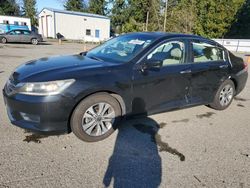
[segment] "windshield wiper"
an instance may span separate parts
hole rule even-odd
[[[95,56],[88,56],[89,58],[99,61],[103,61],[103,60]]]

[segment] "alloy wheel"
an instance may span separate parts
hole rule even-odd
[[[105,102],[101,102],[96,104],[95,104],[88,108],[84,114],[82,118],[82,127],[86,134],[87,134],[90,136],[99,136],[103,135],[109,131],[112,127],[113,124],[115,120],[115,112],[112,106],[109,104]]]
[[[32,41],[31,41],[33,45],[37,45],[38,44],[38,40],[36,39],[32,39]]]
[[[220,102],[221,106],[227,106],[231,101],[233,97],[233,87],[230,85],[228,84],[224,86],[220,93]]]
[[[5,43],[7,42],[6,38],[2,38],[2,43],[6,44]]]

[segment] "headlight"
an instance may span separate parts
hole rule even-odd
[[[26,83],[22,83],[18,84],[19,86],[18,93],[20,93],[28,95],[37,95],[41,96],[50,95],[56,95],[60,93],[67,88],[72,84],[73,84],[75,80],[74,79],[70,79],[68,80],[63,80],[44,82],[40,82]]]

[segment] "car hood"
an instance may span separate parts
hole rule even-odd
[[[36,76],[48,73],[49,75],[54,74],[58,71],[62,71],[71,70],[75,68],[85,69],[96,68],[106,66],[110,65],[109,64],[108,62],[104,62],[91,59],[85,56],[79,55],[72,55],[68,56],[58,56],[42,58],[35,60],[30,61],[24,64],[23,64],[16,69],[11,76],[14,82],[19,83],[17,82],[21,82],[26,79]]]

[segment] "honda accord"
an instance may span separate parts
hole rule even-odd
[[[22,128],[40,132],[55,132],[59,133],[72,131],[80,140],[91,142],[102,140],[113,133],[119,121],[124,117],[144,114],[148,115],[191,106],[206,105],[217,110],[224,110],[230,105],[234,97],[242,91],[245,86],[248,75],[248,64],[216,42],[199,36],[183,34],[151,32],[125,34],[114,38],[87,52],[83,52],[77,55],[43,58],[30,61],[18,67],[11,75],[3,89],[3,93],[8,115],[11,123]]]

